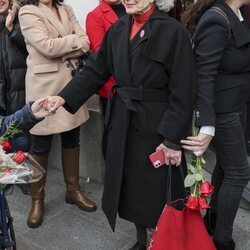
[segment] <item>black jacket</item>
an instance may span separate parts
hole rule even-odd
[[[214,5],[218,7],[226,14],[227,18],[223,17],[221,14],[211,10],[206,11],[201,17],[198,23],[193,39],[198,81],[197,121],[197,126],[215,126],[216,113],[238,112],[242,110],[250,94],[250,33],[246,23],[241,23],[239,19],[229,6],[222,0],[217,0]]]
[[[181,139],[185,138],[190,127],[195,97],[195,69],[190,40],[180,23],[157,9],[147,22],[130,42],[129,39],[132,17],[126,16],[117,21],[108,31],[98,52],[90,57],[85,69],[80,73],[64,88],[60,94],[66,101],[65,107],[72,112],[76,112],[89,97],[98,91],[109,77],[113,75],[117,81],[115,95],[109,103],[106,114],[106,121],[108,124],[109,134],[107,150],[103,198],[102,205],[112,227],[114,229],[117,212],[124,219],[149,227],[155,227],[166,201],[166,190],[167,170],[166,166],[155,171],[150,162],[149,156],[164,139],[179,145]],[[178,168],[173,168],[173,187],[172,199],[183,196],[183,179],[180,175]]]
[[[0,21],[0,30],[2,30],[0,37],[0,114],[7,115],[12,113],[23,107],[25,104],[25,88],[26,62],[27,52],[25,42],[22,34],[20,28],[19,23],[17,17],[14,22],[14,27],[11,33],[5,27],[5,18]]]

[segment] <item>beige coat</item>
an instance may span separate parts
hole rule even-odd
[[[21,29],[24,36],[29,54],[27,59],[26,92],[26,101],[32,101],[48,95],[57,95],[60,91],[71,79],[71,69],[67,62],[62,62],[62,57],[73,57],[89,50],[89,41],[85,33],[78,23],[71,7],[65,4],[58,6],[58,10],[62,19],[61,23],[50,8],[40,2],[38,6],[31,5],[27,5],[21,8],[19,12],[19,17]],[[79,109],[77,113],[73,115],[69,113],[63,108],[59,108],[55,115],[47,117],[41,122],[32,128],[30,132],[36,135],[47,135],[67,131],[79,126],[89,118],[88,110],[85,105]],[[73,59],[71,61],[75,64],[77,60]]]

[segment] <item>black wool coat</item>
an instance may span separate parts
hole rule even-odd
[[[167,170],[166,166],[157,169],[153,168],[149,160],[149,156],[164,139],[176,144],[180,144],[180,140],[186,137],[190,126],[195,96],[195,70],[192,50],[189,39],[181,25],[165,13],[157,10],[151,15],[149,20],[130,42],[129,37],[132,18],[127,16],[116,22],[109,30],[106,35],[99,51],[90,58],[84,71],[79,74],[58,94],[66,100],[65,108],[74,113],[92,94],[96,93],[109,77],[113,75],[117,82],[114,91],[114,96],[109,102],[107,109],[106,120],[109,130],[102,207],[112,227],[114,230],[117,213],[124,219],[149,227],[155,227],[166,201],[166,188]],[[183,196],[183,181],[178,168],[173,168],[173,199]]]

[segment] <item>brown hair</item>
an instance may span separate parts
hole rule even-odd
[[[190,36],[191,38],[195,30],[197,24],[199,20],[203,13],[213,5],[216,1],[217,0],[199,0],[195,3],[192,3],[188,5],[185,11],[182,16],[181,20],[184,25]]]

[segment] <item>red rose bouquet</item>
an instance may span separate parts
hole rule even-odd
[[[14,153],[10,153],[11,151],[11,143],[8,141],[23,132],[18,128],[20,126],[16,122],[12,122],[8,125],[4,134],[0,138],[0,189],[3,189],[6,184],[28,183],[38,181],[43,175],[46,171],[28,154],[26,154],[20,150]]]

